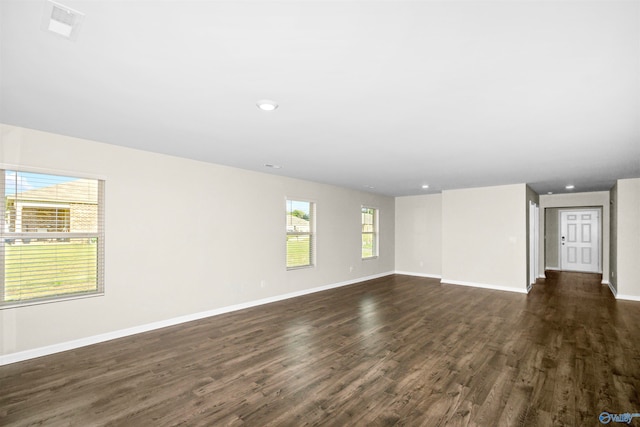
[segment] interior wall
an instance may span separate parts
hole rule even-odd
[[[610,196],[609,191],[603,191],[599,192],[568,193],[564,194],[544,195],[540,195],[540,203],[541,209],[564,208],[602,207],[602,222],[601,226],[602,238],[602,249],[601,260],[602,266],[603,282],[606,282],[609,275],[610,225]],[[547,260],[546,249],[549,245],[559,245],[559,240],[554,241],[550,240],[555,235],[545,234],[546,239],[545,244],[539,247],[546,252],[540,254],[540,260]],[[540,226],[546,234],[552,229],[544,222]],[[541,222],[546,220],[546,215],[541,215]],[[540,266],[542,272],[546,266],[542,262]],[[560,239],[556,231],[555,239]],[[557,225],[550,224],[557,230]]]
[[[527,223],[526,184],[512,185],[443,191],[442,196],[442,282],[501,288],[521,292],[527,292]]]
[[[640,300],[640,178],[633,179],[622,179],[617,181],[617,272],[613,272],[617,278],[617,298]]]
[[[396,223],[395,228],[396,235],[395,250],[395,267],[397,272],[434,277],[440,277],[442,260],[442,194],[437,194],[400,197],[395,198]]]
[[[228,306],[393,272],[395,252],[394,245],[395,232],[394,199],[369,193],[152,153],[11,126],[1,125],[0,130],[0,163],[19,167],[38,168],[70,174],[101,176],[106,179],[105,296],[0,310],[1,333],[0,354],[19,352]],[[285,200],[288,196],[317,202],[317,265],[313,268],[287,271],[285,267]],[[361,204],[379,208],[379,258],[361,260]]]

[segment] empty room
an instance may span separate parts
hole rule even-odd
[[[252,0],[0,0],[0,401],[0,426],[99,426],[242,425],[249,426],[539,426],[640,425],[640,1]]]

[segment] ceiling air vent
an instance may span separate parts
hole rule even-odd
[[[50,1],[46,1],[43,16],[42,29],[53,33],[71,40],[76,40],[80,26],[84,18],[84,14],[61,4]]]

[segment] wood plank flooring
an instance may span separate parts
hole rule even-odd
[[[397,275],[206,319],[36,359],[0,367],[0,425],[88,426],[93,425],[152,426],[178,425],[235,426],[437,426],[446,425],[495,426],[597,426],[600,412],[621,413],[640,411],[640,302],[616,301],[597,275],[549,272],[546,280],[539,280],[529,295],[440,284],[438,280]]]

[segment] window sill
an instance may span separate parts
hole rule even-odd
[[[289,271],[299,270],[312,268],[316,266],[312,264],[309,265],[299,266],[291,267],[287,267],[286,270]]]
[[[78,295],[74,295],[59,297],[34,300],[30,300],[18,302],[14,302],[0,303],[0,310],[9,309],[13,309],[23,307],[44,304],[56,303],[66,301],[98,297],[104,296],[106,294],[103,292],[99,292],[97,293],[86,294]]]

